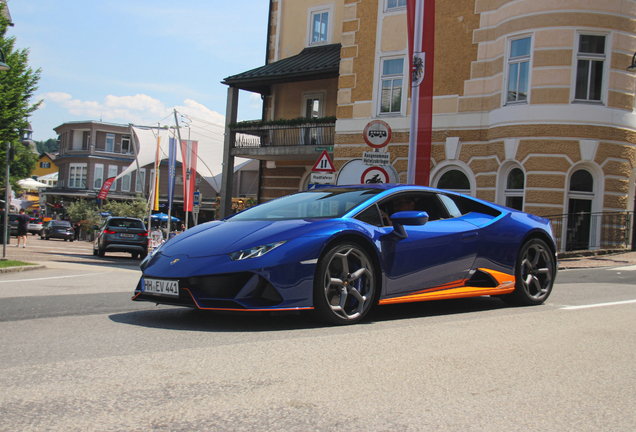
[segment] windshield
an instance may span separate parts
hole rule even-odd
[[[382,189],[342,188],[336,189],[322,189],[304,192],[284,197],[249,209],[232,217],[229,221],[262,220],[282,220],[328,218],[338,218],[365,201],[380,193]]]

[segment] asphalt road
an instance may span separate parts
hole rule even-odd
[[[64,252],[46,253],[48,269],[0,275],[0,431],[310,431],[636,431],[636,371],[636,267],[560,271],[554,293],[543,307],[509,308],[495,298],[481,298],[379,307],[365,323],[347,327],[323,327],[306,315],[240,315],[213,313],[129,301],[140,274],[133,261],[123,256],[103,259],[83,258],[85,244],[66,244]],[[76,260],[59,258],[62,254],[80,256]]]

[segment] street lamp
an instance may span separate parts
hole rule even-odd
[[[10,184],[9,180],[10,174],[10,153],[11,147],[10,142],[6,142],[6,161],[5,200],[3,220],[3,229],[1,234],[3,237],[3,253],[2,260],[6,260],[6,249],[7,237],[6,233],[11,230],[8,226],[8,215],[10,206],[9,201],[9,194]],[[6,63],[4,53],[0,48],[0,71],[7,71],[11,69]]]

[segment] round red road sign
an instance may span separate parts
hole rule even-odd
[[[386,170],[381,167],[373,166],[364,171],[361,177],[361,184],[385,183],[389,183],[389,176]]]
[[[370,147],[378,149],[386,146],[390,141],[392,136],[392,132],[390,126],[385,122],[381,120],[373,120],[366,125],[363,132],[363,136],[365,141]]]

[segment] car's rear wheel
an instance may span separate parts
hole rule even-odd
[[[142,259],[142,260],[146,258],[147,256],[147,252],[144,252],[140,253],[140,259]]]
[[[376,288],[374,268],[371,258],[364,248],[355,243],[342,243],[333,247],[319,260],[314,281],[314,310],[319,319],[330,324],[342,325],[355,323],[361,320],[372,309],[376,292]]]
[[[515,280],[516,278],[515,290],[509,295],[502,296],[502,299],[508,303],[518,305],[536,305],[543,304],[550,294],[553,286],[556,270],[556,264],[554,255],[550,249],[544,241],[539,239],[531,239],[523,245],[517,258],[515,270]]]
[[[139,255],[138,253],[131,253],[132,260],[133,259],[137,259]]]

